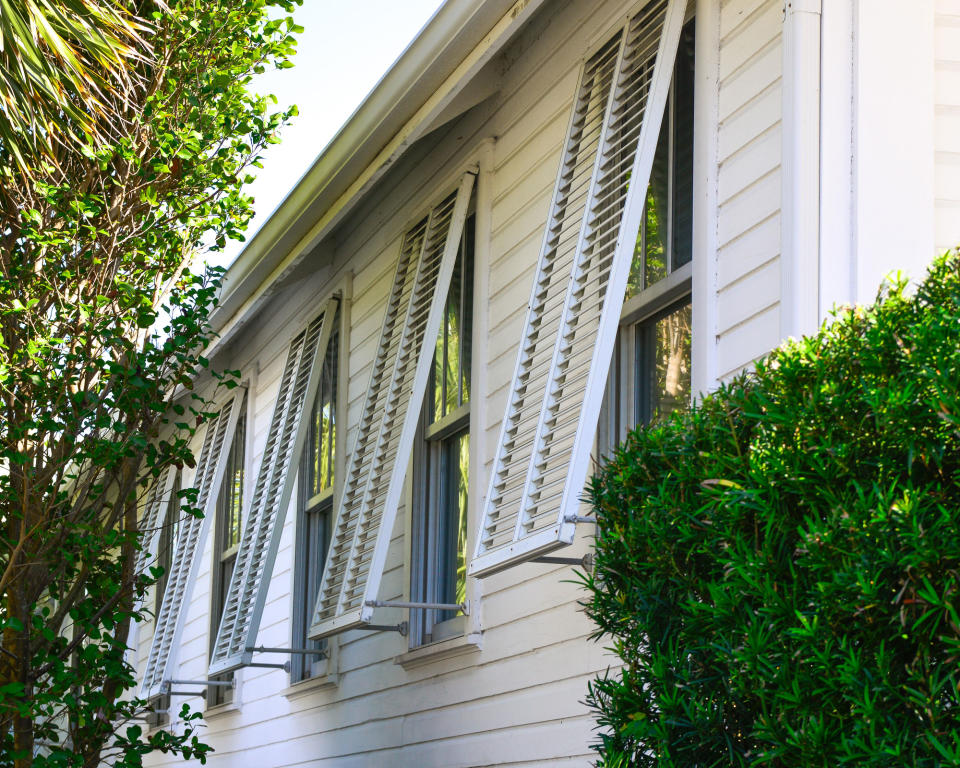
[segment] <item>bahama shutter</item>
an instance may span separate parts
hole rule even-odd
[[[196,507],[202,511],[203,517],[186,516],[176,542],[171,569],[158,616],[156,620],[154,635],[141,686],[141,697],[150,699],[162,694],[162,682],[168,678],[174,659],[174,654],[182,629],[184,605],[189,600],[199,567],[199,559],[213,513],[225,470],[226,460],[243,403],[244,389],[238,388],[217,414],[208,421],[193,483],[197,493]]]
[[[404,236],[399,260],[348,471],[337,508],[337,515],[309,635],[317,638],[369,623],[373,608],[366,603],[376,599],[425,390],[436,339],[463,230],[474,179],[473,172],[465,174],[459,186]]]
[[[156,557],[156,551],[161,529],[165,525],[176,478],[176,470],[168,465],[161,472],[147,493],[140,525],[141,535],[141,548],[137,555],[135,563],[135,574],[139,575],[144,572],[150,560]]]
[[[172,466],[165,466],[151,487],[146,498],[140,528],[142,533],[141,548],[136,558],[135,571],[138,575],[144,571],[150,559],[156,556],[156,548],[162,526],[165,524],[176,473]]]
[[[322,313],[291,341],[250,507],[245,513],[239,549],[209,667],[210,676],[232,671],[251,662],[251,651],[255,643],[285,516],[291,497],[296,472],[292,470],[302,451],[309,421],[302,418],[305,406],[312,403],[316,395],[323,362],[332,333],[339,303],[338,299],[331,299]]]
[[[684,16],[687,0],[650,0],[620,31],[585,62],[576,94],[500,434],[470,573],[481,577],[573,542],[576,515],[585,481],[607,373],[615,339]]]

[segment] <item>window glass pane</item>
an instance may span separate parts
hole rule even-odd
[[[673,87],[675,117],[674,125],[673,212],[673,241],[672,270],[690,262],[692,255],[693,160],[693,122],[695,25],[691,22],[684,27],[679,46],[673,78]]]
[[[436,341],[427,406],[429,410],[427,423],[433,423],[455,410],[469,400],[470,361],[473,306],[472,302],[474,225],[475,219],[471,214],[466,222],[455,265],[444,313],[443,322]]]
[[[238,420],[234,439],[231,445],[224,476],[223,486],[220,493],[218,511],[222,521],[222,552],[239,543],[242,527],[242,503],[244,472],[245,415],[243,411]]]
[[[299,600],[299,612],[295,622],[294,637],[294,647],[322,649],[326,647],[326,640],[310,640],[307,636],[308,627],[318,592],[329,541],[329,516],[331,507],[328,500],[320,506],[304,511],[302,520],[298,528],[298,536],[302,537],[297,572]],[[321,660],[320,656],[295,655],[291,660],[291,670],[293,682],[309,678],[315,663]]]
[[[459,406],[459,395],[461,352],[461,310],[463,263],[462,243],[457,258],[448,296],[445,315],[444,401],[443,406],[443,416],[451,412]]]
[[[337,368],[339,337],[339,311],[338,311],[323,363],[318,389],[309,426],[310,432],[307,443],[310,452],[307,460],[308,474],[307,490],[309,498],[331,487],[334,481],[334,459],[336,447],[336,410]]]
[[[445,440],[441,448],[439,474],[442,505],[438,541],[442,549],[438,556],[440,580],[437,598],[440,602],[460,603],[466,597],[466,548],[469,463],[469,432],[465,431]],[[453,610],[440,613],[436,621],[443,621],[458,615]]]
[[[178,494],[181,487],[181,472],[177,471],[171,496],[169,500],[165,524],[161,529],[157,557],[157,565],[163,568],[163,573],[156,582],[155,603],[155,616],[159,613],[173,561],[173,554],[179,534],[180,520],[179,499]]]
[[[692,20],[683,28],[669,97],[661,127],[645,201],[644,216],[634,249],[626,295],[627,300],[665,277],[667,273],[689,262],[692,257],[693,145],[694,51],[694,24]]]
[[[461,361],[460,404],[470,401],[470,388],[472,340],[473,287],[474,269],[475,216],[469,216],[466,222],[461,249],[464,255],[464,265],[462,273],[461,348],[460,353]]]
[[[667,275],[667,247],[669,212],[669,189],[670,175],[669,152],[669,125],[670,105],[668,102],[658,141],[646,197],[644,223],[645,227],[645,274],[644,287],[648,287]]]
[[[217,501],[216,520],[217,535],[214,556],[214,579],[213,589],[214,601],[211,619],[210,645],[212,652],[223,611],[236,558],[236,550],[226,558],[223,554],[239,543],[242,527],[242,502],[244,475],[244,462],[246,403],[243,399],[234,437],[227,458],[223,480]],[[209,689],[207,705],[217,705],[232,700],[232,692],[227,688],[215,687]],[[229,674],[214,679],[229,679],[233,676]]]
[[[640,421],[646,423],[661,421],[674,411],[688,408],[691,400],[691,305],[687,303],[682,306],[669,310],[658,318],[637,325],[637,413]]]
[[[428,422],[432,423],[442,417],[445,402],[443,366],[445,347],[445,327],[442,327],[438,335],[435,348],[434,361],[431,372],[432,388],[432,396],[430,400],[431,409]]]

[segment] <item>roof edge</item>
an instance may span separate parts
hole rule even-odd
[[[222,346],[247,314],[254,313],[261,302],[250,301],[275,279],[280,268],[290,268],[340,220],[327,215],[331,208],[347,210],[364,196],[374,181],[429,127],[430,123],[545,0],[448,0],[433,16],[324,149],[227,270],[219,306],[211,317],[211,325],[221,336],[209,351]],[[435,82],[443,83],[449,93],[429,110],[424,108],[443,93],[436,92]],[[311,226],[309,220],[322,220],[323,227]],[[364,152],[373,154],[370,160],[357,157]]]

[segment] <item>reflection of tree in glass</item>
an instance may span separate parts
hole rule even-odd
[[[657,321],[656,326],[656,337],[655,382],[654,395],[656,399],[652,415],[654,421],[662,420],[675,410],[688,408],[691,398],[691,373],[690,369],[691,351],[691,306],[687,304]]]
[[[455,596],[455,602],[462,603],[466,598],[466,561],[467,527],[468,486],[469,470],[469,432],[460,436],[459,441],[458,496],[459,515],[457,541],[457,558]]]
[[[436,341],[433,374],[434,388],[432,422],[436,421],[457,409],[461,405],[469,401],[469,350],[461,347],[462,330],[469,332],[471,306],[470,297],[464,294],[465,285],[469,285],[472,278],[469,267],[465,275],[461,258],[457,258],[445,309],[443,325]]]
[[[638,294],[644,289],[666,276],[667,272],[666,258],[665,227],[661,229],[661,222],[666,221],[667,211],[667,169],[661,166],[665,159],[661,157],[661,147],[666,145],[662,140],[657,151],[657,155],[645,201],[644,219],[634,249],[630,273],[625,297],[629,298]]]
[[[336,388],[338,345],[338,331],[335,330],[329,342],[321,373],[319,386],[314,404],[310,429],[310,477],[308,489],[310,496],[314,496],[331,487],[334,481],[334,460],[336,448]],[[334,329],[339,328],[339,313],[334,320]]]

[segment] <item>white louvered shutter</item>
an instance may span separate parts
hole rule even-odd
[[[149,562],[157,556],[156,548],[159,540],[161,528],[166,524],[166,518],[175,482],[176,472],[171,466],[165,466],[148,492],[145,501],[140,524],[141,538],[141,549],[137,554],[134,572],[138,575],[144,572]]]
[[[304,410],[316,397],[322,366],[333,329],[339,301],[333,298],[328,304],[323,313],[294,338],[290,345],[250,507],[246,512],[236,560],[209,668],[211,676],[231,671],[251,662],[251,653],[246,649],[254,646],[287,508],[289,504],[296,474],[295,463],[302,451],[309,423],[303,416]]]
[[[233,396],[207,424],[193,483],[198,493],[196,507],[204,512],[202,518],[187,516],[183,522],[175,546],[170,574],[156,621],[154,635],[141,686],[141,696],[150,699],[160,695],[162,681],[169,677],[182,628],[184,607],[189,600],[199,567],[199,561],[225,470],[226,460],[243,403],[244,389],[238,388]]]
[[[686,0],[652,0],[585,63],[578,86],[528,310],[470,573],[481,577],[573,542],[576,515],[584,486],[607,373],[615,339],[685,11]]]
[[[322,637],[370,622],[373,609],[365,603],[376,598],[424,395],[434,349],[467,212],[475,174],[466,173],[457,191],[451,194],[405,235],[352,457],[338,505],[338,511],[309,636]]]

